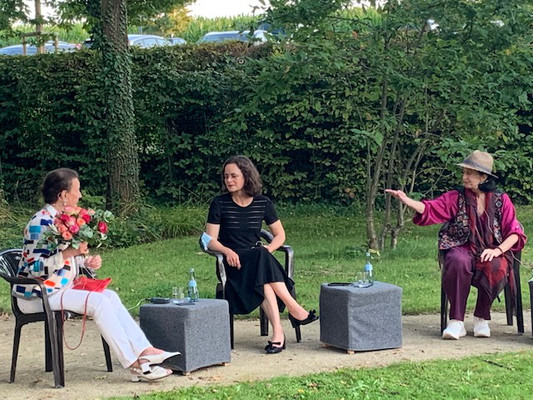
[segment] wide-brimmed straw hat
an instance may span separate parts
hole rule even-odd
[[[494,177],[498,177],[492,173],[493,165],[493,157],[489,153],[476,150],[463,160],[463,162],[458,164],[457,165],[462,167],[472,169]]]

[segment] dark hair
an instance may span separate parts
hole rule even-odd
[[[222,183],[222,190],[224,193],[228,191],[225,184],[224,175],[225,168],[229,164],[235,164],[241,171],[243,175],[244,179],[244,185],[243,190],[247,195],[252,197],[260,194],[263,186],[259,173],[257,169],[250,159],[246,157],[241,155],[237,155],[229,158],[224,162],[221,173]]]
[[[44,200],[48,204],[54,204],[58,199],[59,194],[64,190],[70,190],[73,179],[79,179],[78,173],[72,169],[64,168],[60,168],[49,172],[44,178],[41,190]]]
[[[497,189],[496,183],[494,177],[488,176],[488,178],[483,182],[478,185],[478,189],[483,192],[491,192]]]

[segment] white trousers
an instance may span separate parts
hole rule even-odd
[[[49,301],[52,310],[57,311],[61,310],[61,295],[64,309],[80,314],[84,313],[86,299],[89,294],[87,305],[87,315],[93,318],[103,338],[105,339],[123,367],[127,368],[136,361],[141,353],[151,345],[143,332],[122,303],[119,297],[114,291],[105,289],[102,293],[73,289],[65,289],[48,297]]]

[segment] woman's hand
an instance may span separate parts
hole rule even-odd
[[[84,263],[86,267],[91,268],[89,269],[98,270],[100,267],[101,269],[102,261],[100,255],[95,255],[97,256],[90,256],[86,258]]]
[[[492,261],[495,257],[500,257],[503,253],[501,249],[497,247],[498,248],[492,249],[485,249],[482,253],[479,259],[483,262],[488,262]]]
[[[88,243],[86,242],[81,242],[78,249],[79,253],[79,255],[84,255],[89,254]]]
[[[385,192],[390,194],[393,197],[403,202],[405,202],[406,199],[408,199],[408,197],[405,192],[401,191],[402,190],[385,189]]]
[[[226,258],[228,265],[235,267],[239,270],[241,266],[240,263],[240,259],[237,253],[236,253],[232,250],[228,248],[228,249],[224,251],[224,254]]]
[[[70,246],[61,252],[62,255],[64,260],[66,260],[72,257],[76,257],[76,256],[89,254],[88,243],[86,242],[81,242],[78,248],[77,249]]]
[[[405,192],[401,191],[402,190],[385,189],[385,192],[389,194],[400,201],[408,207],[421,214],[423,214],[425,210],[425,206],[422,202],[414,200],[408,197]]]

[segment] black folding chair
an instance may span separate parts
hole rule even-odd
[[[223,262],[224,258],[223,254],[218,252],[212,251],[205,247],[201,239],[199,241],[202,251],[217,258],[215,264],[217,277],[219,281],[216,288],[216,298],[221,299],[225,299],[225,289],[227,278]],[[283,245],[276,251],[281,251],[285,254],[285,258],[284,262],[285,270],[289,278],[293,279],[294,271],[294,253],[292,248],[287,245]],[[268,336],[268,320],[266,315],[260,307],[260,332],[261,336]],[[234,315],[230,312],[230,332],[231,348],[234,349]],[[273,237],[271,233],[263,229],[262,229],[259,236],[268,243],[272,242]],[[300,325],[295,328],[295,333],[297,342],[301,342],[301,336]],[[296,294],[294,286],[290,294],[296,300]]]
[[[12,358],[10,377],[10,383],[14,383],[21,333],[21,329],[24,325],[35,322],[44,322],[45,346],[45,372],[53,371],[55,388],[60,388],[65,386],[65,382],[63,348],[63,321],[60,311],[51,311],[49,303],[47,293],[42,280],[35,278],[17,277],[18,267],[22,252],[20,249],[5,250],[0,252],[0,276],[10,283],[12,312],[15,317],[15,323]],[[12,293],[13,285],[24,284],[39,285],[41,289],[42,297],[33,301],[41,301],[43,312],[25,313],[18,306],[17,298]],[[109,347],[105,340],[102,338],[103,347],[106,361],[107,371],[113,372]]]

